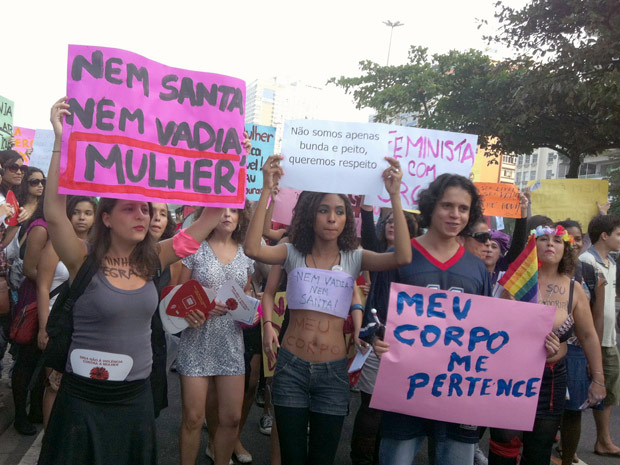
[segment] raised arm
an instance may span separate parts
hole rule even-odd
[[[218,224],[222,214],[222,208],[217,208],[205,207],[200,217],[184,230],[179,233],[175,237],[159,242],[159,256],[161,264],[164,269],[190,254],[192,249],[196,249],[199,244],[204,241]],[[251,150],[251,143],[247,131],[244,131],[244,138],[242,144],[248,154]],[[190,243],[195,240],[194,244]]]
[[[408,226],[402,209],[400,191],[402,175],[399,162],[395,159],[390,157],[384,157],[390,163],[390,167],[385,170],[383,174],[385,185],[390,197],[393,210],[394,228],[394,250],[390,252],[378,253],[364,250],[362,256],[362,269],[372,271],[382,271],[401,267],[410,263],[412,259],[412,255],[410,238]]]
[[[185,234],[190,236],[192,240],[199,244],[206,239],[214,228],[218,225],[222,212],[222,208],[205,207],[199,218],[184,230]],[[162,270],[188,255],[183,253],[179,254],[180,248],[175,249],[175,243],[183,240],[181,236],[175,237],[159,242],[159,254]]]
[[[66,214],[66,196],[58,194],[60,163],[60,154],[62,146],[62,122],[65,116],[69,114],[69,105],[65,103],[67,97],[63,97],[54,104],[51,110],[50,120],[54,129],[55,139],[47,179],[47,184],[44,201],[44,211],[49,233],[53,246],[61,260],[65,263],[72,279],[75,277],[87,254],[87,246],[77,235]]]
[[[252,259],[268,264],[275,265],[281,265],[287,257],[287,250],[285,244],[279,244],[275,246],[270,246],[261,244],[261,239],[266,217],[267,207],[269,197],[276,188],[283,171],[279,163],[283,157],[276,155],[272,155],[266,161],[262,169],[263,173],[263,188],[248,228],[244,245],[245,254]]]

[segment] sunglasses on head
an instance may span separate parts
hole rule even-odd
[[[46,183],[46,180],[44,179],[30,179],[28,182],[29,186],[33,187],[37,187],[40,184],[45,187]]]
[[[474,232],[476,233],[472,233],[469,237],[473,238],[475,240],[480,243],[485,243],[491,239],[491,233],[487,232]]]
[[[27,166],[23,165],[19,165],[15,163],[6,167],[6,170],[11,172],[16,173],[19,171],[23,172],[21,173],[23,174],[26,172],[27,168]]]

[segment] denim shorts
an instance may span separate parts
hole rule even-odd
[[[328,362],[308,362],[294,355],[282,346],[279,350],[272,385],[272,404],[281,407],[306,408],[315,413],[344,416],[348,415],[349,409],[350,390],[346,358]]]

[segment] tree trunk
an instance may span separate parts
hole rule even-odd
[[[569,169],[566,175],[566,178],[578,178],[579,170],[580,165],[582,160],[580,154],[570,154],[569,157],[570,162],[569,167]]]

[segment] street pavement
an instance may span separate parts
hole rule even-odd
[[[180,391],[178,375],[171,372],[168,377],[170,406],[164,410],[157,421],[158,433],[159,465],[170,465],[179,463],[178,442],[178,435],[181,418]],[[0,465],[35,465],[40,445],[41,435],[27,437],[18,435],[11,425],[0,437]],[[263,410],[254,405],[242,434],[242,440],[245,446],[253,455],[255,465],[266,465],[270,464],[269,451],[269,437],[262,435],[258,429],[258,422]],[[593,454],[595,431],[594,422],[590,411],[583,414],[582,437],[578,454],[584,463],[591,465],[611,465],[620,463],[620,459],[601,457]],[[349,449],[353,419],[359,405],[359,395],[352,392],[351,413],[346,420],[336,460],[336,465],[350,465]],[[613,411],[612,420],[612,430],[616,443],[620,443],[620,407]],[[208,465],[212,463],[204,453],[207,435],[203,430],[201,449],[196,463],[200,465]],[[429,463],[424,446],[423,453],[414,461],[415,465],[425,465]],[[5,377],[0,382],[0,393],[11,393],[7,389],[8,381]],[[480,445],[486,454],[488,450],[488,432]]]

